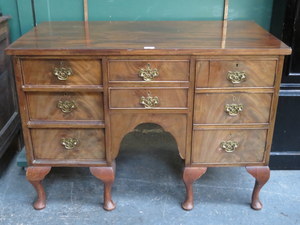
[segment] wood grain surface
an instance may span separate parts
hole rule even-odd
[[[72,120],[104,120],[103,109],[103,93],[92,92],[88,93],[76,92],[29,92],[27,95],[28,104],[29,112],[29,116],[31,120],[53,120],[57,121]],[[59,107],[58,109],[58,101],[74,101],[76,106],[70,113],[63,113]]]
[[[75,160],[79,161],[84,160],[101,160],[105,159],[105,154],[104,129],[31,129],[31,133],[33,144],[33,150],[34,158],[40,160],[65,160],[66,165],[69,159],[73,161]],[[61,143],[61,138],[74,138],[78,139],[79,143],[75,148],[70,150],[66,149]]]
[[[194,131],[193,138],[192,163],[215,164],[223,164],[228,165],[236,163],[240,164],[253,163],[262,163],[264,159],[264,154],[266,142],[267,134],[267,130],[245,129],[219,130],[201,130]],[[238,143],[237,149],[233,152],[229,153],[224,151],[221,147],[221,142],[230,140],[234,141]]]
[[[189,54],[200,55],[265,55],[290,54],[291,49],[253,22],[245,21],[228,21],[226,35],[223,36],[223,21],[108,21],[74,22],[70,21],[68,22],[46,22],[41,24],[36,28],[27,33],[23,37],[12,44],[7,50],[7,54],[22,55],[81,55],[85,54],[94,55],[183,55]]]
[[[142,89],[118,88],[120,89],[113,88],[115,89],[110,89],[110,108],[126,108],[147,109],[140,103],[142,95],[147,98],[149,94],[152,97],[158,97],[159,101],[158,105],[152,108],[155,109],[178,108],[187,108],[187,102],[188,88],[159,88],[153,89],[155,88]]]
[[[102,83],[101,61],[96,59],[89,60],[81,59],[76,60],[74,59],[32,59],[28,58],[22,60],[22,67],[24,80],[24,84],[32,85],[36,84],[43,85],[101,85]],[[56,76],[52,75],[55,67],[60,67],[62,61],[63,65],[72,69],[73,75],[69,76],[67,80],[58,80]]]
[[[147,84],[139,75],[140,69],[146,69],[148,64],[152,70],[157,68],[159,75],[152,80],[155,81],[189,81],[189,60],[182,61],[184,60],[150,60],[145,59],[143,60],[109,60],[109,81],[140,81]]]
[[[211,60],[209,61],[205,60],[196,62],[196,87],[202,88],[227,87],[273,87],[275,78],[277,61],[273,59],[274,60],[245,60],[244,61],[242,57],[238,60]],[[246,76],[246,80],[238,84],[234,84],[227,79],[227,76],[229,71],[245,72]]]
[[[194,124],[237,124],[260,123],[268,123],[270,116],[270,110],[272,99],[272,94],[262,93],[237,93],[234,92],[225,94],[221,93],[209,93],[197,94],[195,95],[194,116]],[[225,104],[239,104],[243,105],[243,110],[235,116],[230,116],[225,110]]]

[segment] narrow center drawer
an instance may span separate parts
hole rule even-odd
[[[54,59],[23,59],[21,62],[24,79],[24,83],[28,85],[102,85],[102,77],[101,60],[91,59],[66,59],[62,60]]]
[[[32,129],[31,132],[33,147],[34,158],[44,160],[101,160],[105,159],[105,154],[104,129]]]
[[[189,81],[189,60],[109,60],[109,81],[138,81],[142,82],[169,81]]]
[[[31,120],[54,120],[58,121],[67,120],[103,120],[103,94],[94,92],[90,93],[61,93],[34,92],[28,92],[27,96],[29,112],[29,116]]]
[[[110,91],[110,108],[146,109],[168,109],[187,108],[187,103],[188,89],[183,88],[153,89],[123,89],[112,88]]]

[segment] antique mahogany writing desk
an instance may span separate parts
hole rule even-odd
[[[115,206],[111,198],[111,189],[114,179],[115,168],[114,160],[118,154],[122,138],[141,123],[153,123],[158,124],[173,135],[177,143],[180,155],[185,161],[183,180],[186,186],[186,199],[182,206],[186,210],[193,208],[192,183],[203,175],[208,167],[225,166],[245,166],[248,172],[256,178],[251,207],[259,210],[262,206],[259,200],[259,191],[269,178],[270,172],[268,164],[284,55],[290,54],[291,49],[253,22],[237,21],[224,22],[220,21],[166,22],[51,22],[41,24],[12,44],[5,52],[13,58],[27,158],[29,165],[26,176],[37,191],[38,198],[34,205],[35,210],[45,208],[46,196],[41,182],[51,169],[58,166],[89,167],[92,174],[104,182],[104,208],[111,211]]]

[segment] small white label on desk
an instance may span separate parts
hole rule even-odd
[[[153,46],[145,46],[144,49],[155,49],[155,47]]]

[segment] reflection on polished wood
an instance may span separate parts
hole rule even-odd
[[[285,44],[271,35],[253,22],[245,21],[228,21],[227,28],[226,37],[222,38],[223,28],[223,21],[106,21],[96,21],[94,22],[46,22],[40,25],[33,31],[26,34],[18,41],[13,44],[8,50],[8,54],[41,55],[70,55],[87,54],[92,55],[97,54],[108,55],[131,55],[135,54],[146,55],[168,54],[173,55],[187,54],[200,55],[224,55],[233,54],[246,55],[261,54],[265,55],[284,54],[288,54],[292,51]],[[222,39],[226,38],[226,47],[222,49]],[[88,23],[89,35],[86,36],[86,25]],[[153,49],[144,49],[144,47],[156,47]],[[86,37],[90,38],[87,43]]]

